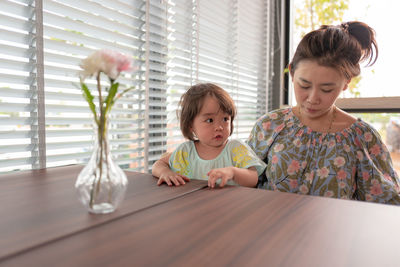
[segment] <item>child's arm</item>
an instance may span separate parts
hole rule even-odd
[[[183,175],[174,172],[170,169],[169,164],[169,159],[172,153],[168,153],[155,162],[152,167],[152,175],[159,178],[157,185],[161,185],[164,181],[169,187],[173,185],[177,186],[185,184],[185,181],[189,181],[191,180],[187,177]]]
[[[238,184],[242,186],[251,187],[256,187],[258,180],[258,175],[257,171],[255,167],[251,167],[247,169],[246,168],[228,167],[223,168],[214,169],[207,173],[208,177],[209,175],[208,184],[209,187],[214,188],[217,180],[221,179],[220,187],[222,187],[230,180],[234,180]]]

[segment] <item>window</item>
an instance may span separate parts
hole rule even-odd
[[[199,82],[214,82],[226,89],[235,100],[238,107],[239,115],[236,121],[234,137],[247,138],[254,121],[267,110],[266,78],[271,74],[266,67],[274,60],[267,56],[273,36],[271,15],[274,11],[274,3],[264,0],[251,1],[171,0],[120,0],[116,1],[92,0],[39,0],[33,1],[7,0],[2,2],[0,34],[0,172],[85,163],[91,154],[92,138],[92,120],[91,115],[78,87],[79,62],[89,54],[98,49],[104,48],[116,50],[132,56],[135,61],[136,71],[119,78],[119,83],[135,88],[118,101],[113,109],[109,133],[113,156],[122,168],[146,172],[150,170],[153,163],[166,151],[183,140],[177,124],[175,112],[180,95],[192,84]]]

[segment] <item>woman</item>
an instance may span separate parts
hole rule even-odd
[[[383,203],[400,204],[399,188],[399,179],[393,168],[390,155],[376,130],[367,123],[354,117],[335,106],[335,102],[342,91],[346,90],[352,78],[360,75],[360,62],[367,61],[370,66],[377,60],[378,51],[373,29],[361,22],[354,21],[335,26],[324,26],[305,35],[299,44],[292,60],[289,65],[290,74],[294,85],[294,91],[297,103],[295,107],[273,111],[260,118],[256,123],[247,142],[261,159],[268,163],[265,174],[259,178],[258,187],[273,190],[346,199],[353,199]]]

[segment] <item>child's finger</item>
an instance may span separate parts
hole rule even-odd
[[[175,186],[179,186],[180,184],[176,177],[172,177],[170,178],[172,182]]]
[[[183,175],[180,176],[186,181],[189,182],[190,180],[191,179]]]
[[[184,185],[185,183],[184,179],[182,178],[184,177],[179,176],[178,175],[177,180],[179,183],[179,184]]]
[[[225,178],[221,178],[221,182],[219,186],[220,187],[224,187],[226,185],[227,181],[227,179]]]

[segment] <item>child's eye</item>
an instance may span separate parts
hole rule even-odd
[[[327,93],[329,93],[333,91],[334,90],[326,90],[322,89],[322,92]]]
[[[301,86],[300,84],[300,88],[305,89],[309,89],[311,87],[309,86]]]
[[[204,122],[211,123],[213,122],[213,119],[211,118],[208,119]]]
[[[230,121],[230,117],[224,117],[224,120],[225,122]]]

